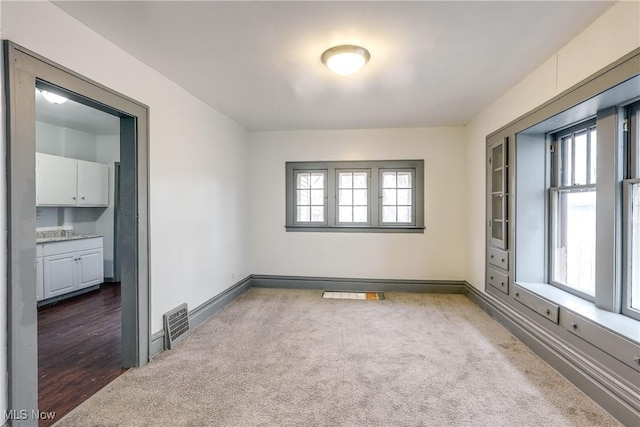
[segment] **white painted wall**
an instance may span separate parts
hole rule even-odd
[[[485,138],[489,134],[552,98],[640,46],[640,1],[629,1],[618,3],[609,9],[591,25],[519,83],[512,88],[470,122],[466,128],[466,200],[469,213],[467,217],[467,269],[465,275],[466,280],[479,289],[484,290],[486,209],[485,202]]]
[[[2,2],[2,36],[81,74],[143,103],[150,107],[150,176],[151,332],[162,330],[162,314],[182,302],[187,302],[190,308],[194,308],[225,290],[233,283],[232,275],[238,280],[249,274],[247,225],[249,207],[247,169],[248,133],[236,123],[204,104],[156,71],[137,60],[48,2]],[[2,282],[1,291],[6,292],[6,283]]]
[[[432,128],[427,129],[352,130],[320,131],[267,132],[252,134],[250,156],[251,172],[251,273],[264,274],[360,278],[464,280],[465,251],[464,148],[464,128]],[[285,232],[285,161],[359,160],[384,160],[389,159],[425,159],[425,234]]]

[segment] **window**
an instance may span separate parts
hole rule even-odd
[[[597,166],[596,161],[597,139],[595,120],[591,120],[552,135],[552,186],[550,190],[551,204],[551,283],[592,300],[595,295],[596,239],[596,184]]]
[[[386,232],[420,232],[424,229],[423,210],[423,196],[424,162],[420,160],[401,161],[297,162],[286,162],[286,227],[288,231],[363,231]]]
[[[623,185],[623,205],[624,267],[625,265],[623,292],[624,299],[623,312],[628,315],[640,319],[640,128],[640,101],[626,108],[627,112],[625,123],[625,169]]]

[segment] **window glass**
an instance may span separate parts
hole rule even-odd
[[[595,295],[595,257],[596,215],[595,211],[596,205],[596,192],[594,190],[585,192],[570,192],[560,191],[556,192],[556,204],[554,235],[553,281],[590,295]]]
[[[296,222],[317,222],[322,223],[325,219],[325,172],[299,172],[296,176]]]
[[[631,248],[630,259],[630,289],[631,298],[630,305],[632,309],[640,310],[640,183],[636,183],[632,185],[631,196],[631,217],[630,244]]]
[[[351,171],[341,172],[338,172],[338,222],[343,223],[364,223],[368,222],[368,190],[367,186],[368,180],[368,173],[364,171],[355,172]]]
[[[382,223],[412,223],[412,173],[408,171],[384,171],[382,174]]]

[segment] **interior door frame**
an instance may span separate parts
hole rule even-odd
[[[9,409],[31,413],[38,409],[37,344],[37,320],[35,231],[36,227],[35,196],[35,93],[36,83],[63,91],[71,99],[120,117],[121,147],[120,253],[121,259],[123,367],[142,366],[150,360],[150,320],[148,162],[149,108],[144,105],[42,57],[6,39],[3,44],[5,69],[7,216],[7,257],[8,387]],[[14,420],[10,423],[17,426],[37,425],[37,419]]]

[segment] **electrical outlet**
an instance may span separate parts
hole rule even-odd
[[[235,273],[232,273],[231,278],[232,282],[236,281],[235,280]]]

